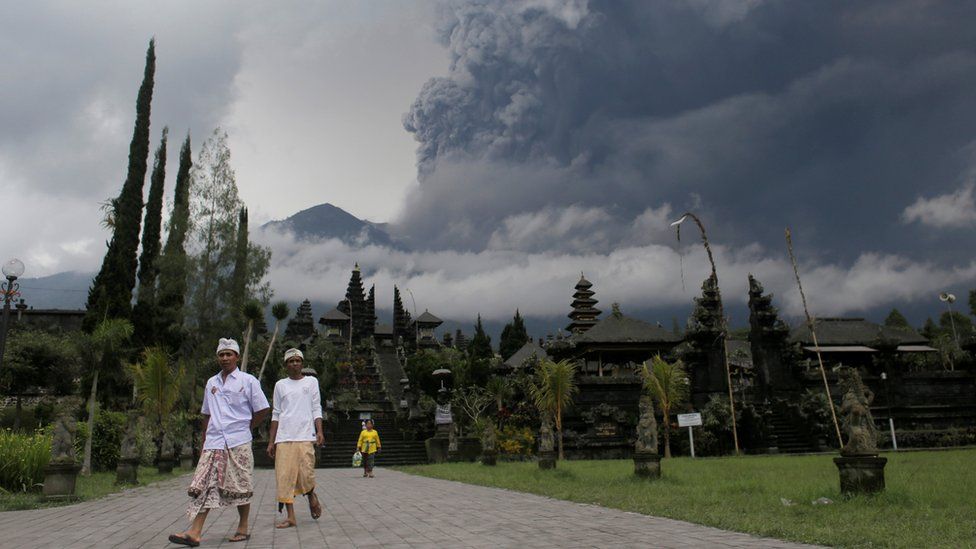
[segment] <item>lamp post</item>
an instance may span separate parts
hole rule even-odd
[[[700,219],[694,213],[686,212],[676,221],[670,224],[676,228],[677,236],[680,242],[680,227],[683,222],[690,218],[694,221],[700,231],[703,243],[711,269],[711,276],[715,282],[719,310],[718,311],[721,323],[722,351],[729,396],[733,436],[736,455],[741,454],[738,440],[733,391],[728,356],[728,332],[727,319],[725,318],[714,260],[705,229]]]
[[[886,400],[886,404],[888,415],[889,425],[892,443],[894,452],[898,450],[894,424],[892,413],[892,409],[889,385],[888,384],[886,372],[881,372],[880,377],[884,385]]]
[[[2,369],[2,363],[5,350],[6,338],[9,322],[11,300],[17,293],[19,286],[15,281],[25,272],[25,264],[18,259],[14,258],[3,264],[2,272],[7,281],[4,283],[0,283],[0,289],[3,293],[3,303],[2,320],[0,326],[0,369]]]
[[[417,321],[417,310],[414,295],[409,288],[404,288],[404,291],[410,294],[413,307],[415,330],[415,344],[418,350],[419,348],[419,324]]]

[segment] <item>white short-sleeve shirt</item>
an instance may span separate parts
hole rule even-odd
[[[231,448],[252,442],[250,423],[254,413],[268,408],[269,404],[256,377],[236,368],[224,379],[221,372],[209,379],[206,385],[201,413],[210,416],[204,450]]]
[[[279,422],[275,442],[315,441],[314,419],[322,417],[321,401],[318,380],[310,375],[298,380],[287,378],[282,379],[277,382],[274,389],[273,398],[272,421]]]

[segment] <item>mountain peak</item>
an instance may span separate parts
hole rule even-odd
[[[362,245],[369,244],[384,246],[394,246],[393,240],[380,226],[358,218],[344,210],[330,203],[323,203],[300,211],[285,219],[266,223],[261,228],[290,231],[297,239],[309,241],[333,238],[337,238],[348,244]]]

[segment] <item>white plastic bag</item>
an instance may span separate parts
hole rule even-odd
[[[353,455],[352,462],[352,466],[354,467],[358,467],[362,466],[362,454],[358,451],[356,451]]]

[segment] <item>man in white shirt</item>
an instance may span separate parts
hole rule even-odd
[[[279,513],[283,504],[287,510],[287,519],[275,525],[278,529],[297,526],[293,503],[295,495],[307,495],[312,518],[317,520],[321,515],[321,505],[314,491],[315,485],[314,463],[315,457],[313,444],[323,445],[324,439],[322,424],[322,413],[319,386],[316,378],[302,375],[303,353],[298,349],[291,348],[284,353],[284,360],[288,377],[278,381],[274,388],[272,418],[268,454],[275,462]]]
[[[186,514],[192,521],[190,528],[180,534],[169,535],[169,542],[195,547],[199,545],[203,526],[210,509],[227,506],[237,506],[239,523],[235,534],[228,541],[239,542],[249,539],[248,518],[251,499],[253,495],[253,454],[251,448],[252,430],[266,418],[270,410],[268,402],[257,379],[251,375],[240,371],[237,367],[240,354],[239,346],[235,340],[220,338],[217,350],[217,360],[222,370],[207,381],[202,408],[204,438],[201,455],[188,491],[191,500]]]

